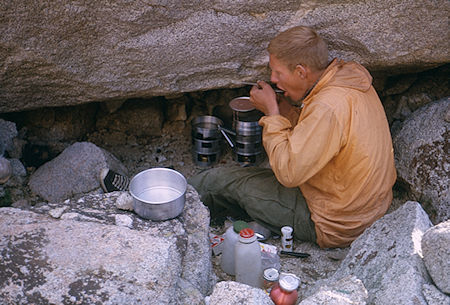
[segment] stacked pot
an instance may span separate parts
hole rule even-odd
[[[193,158],[196,165],[205,167],[215,164],[219,159],[222,151],[223,141],[222,136],[218,127],[223,125],[222,121],[218,118],[213,116],[201,116],[196,118],[192,122],[192,131],[193,153]]]
[[[249,103],[249,97],[239,97],[232,100],[229,104],[230,107],[233,111],[233,128],[236,134],[234,149],[234,160],[245,166],[258,164],[264,157],[264,150],[262,144],[262,127],[257,123],[263,114],[256,109]]]

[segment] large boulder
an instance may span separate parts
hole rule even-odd
[[[450,305],[450,296],[443,293],[433,285],[429,284],[424,284],[423,289],[423,293],[428,303],[428,305]]]
[[[450,164],[450,156],[448,152],[448,144],[450,140],[450,98],[446,98],[426,105],[417,110],[405,120],[399,131],[394,134],[393,139],[396,166],[399,180],[405,184],[410,192],[410,197],[422,203],[425,209],[430,215],[431,220],[435,223],[442,222],[450,218],[450,178],[449,174]]]
[[[189,185],[186,196],[186,203],[183,213],[175,219],[159,222],[144,220],[131,212],[117,209],[116,202],[125,194],[120,192],[97,195],[89,195],[76,200],[68,200],[63,203],[51,203],[38,205],[30,211],[8,208],[0,209],[0,278],[0,304],[7,304],[199,304],[203,304],[204,296],[210,293],[213,284],[210,246],[208,238],[209,228],[209,213],[205,206],[201,203],[195,190]]]
[[[437,287],[444,293],[450,294],[450,220],[433,227],[426,231],[422,239],[422,247],[423,259],[430,275]]]
[[[73,196],[91,192],[100,188],[99,174],[103,168],[109,168],[114,170],[123,174],[127,174],[127,170],[119,160],[115,156],[103,149],[89,142],[77,142],[68,147],[57,157],[38,168],[31,176],[29,182],[30,189],[35,193],[39,195],[47,201],[62,201]]]
[[[447,0],[425,1],[416,0],[322,1],[275,1],[263,0],[253,3],[245,1],[162,1],[151,3],[144,1],[75,2],[66,0],[34,2],[20,0],[0,2],[1,17],[0,22],[0,112],[10,112],[52,106],[76,105],[93,101],[109,101],[113,103],[129,98],[167,95],[180,92],[202,91],[210,89],[238,86],[238,80],[268,79],[266,46],[269,40],[281,31],[296,25],[310,25],[317,29],[329,43],[331,55],[361,62],[372,70],[390,70],[400,72],[421,70],[447,63],[450,57],[447,46],[447,40],[449,5]]]
[[[430,282],[426,269],[421,257],[421,239],[424,232],[432,225],[427,215],[419,203],[409,201],[390,214],[386,215],[377,221],[352,243],[350,250],[338,269],[330,278],[324,281],[318,281],[316,289],[324,285],[330,286],[341,279],[353,276],[361,280],[368,293],[367,304],[405,304],[428,305],[422,294],[422,286]]]

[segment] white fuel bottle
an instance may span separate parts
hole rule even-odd
[[[261,252],[261,248],[253,230],[249,228],[246,228],[242,230],[241,229],[239,239],[235,247],[235,267],[236,281],[251,286],[259,288],[263,287]]]
[[[223,250],[221,256],[221,267],[223,271],[230,275],[235,275],[235,246],[238,241],[239,237],[239,232],[248,226],[247,222],[239,220],[233,223],[226,231],[224,235],[224,239]]]

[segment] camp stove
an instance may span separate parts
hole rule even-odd
[[[249,100],[249,97],[239,97],[232,100],[229,104],[230,107],[233,111],[233,127],[235,134],[235,141],[233,149],[234,155],[234,160],[245,166],[258,164],[263,158],[264,151],[262,145],[262,127],[257,123],[263,114],[252,106]]]
[[[204,167],[210,166],[219,161],[222,151],[223,142],[221,132],[219,128],[224,123],[219,118],[212,116],[201,116],[196,118],[192,122],[192,140],[193,148],[192,146],[193,159],[195,164]]]

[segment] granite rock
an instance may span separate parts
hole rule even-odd
[[[410,201],[404,204],[395,211],[382,217],[371,226],[351,244],[349,252],[335,273],[327,280],[318,282],[315,289],[323,285],[328,285],[343,278],[354,276],[361,280],[368,292],[368,304],[417,304],[427,305],[422,293],[423,284],[431,282],[422,259],[421,242],[422,234],[433,225],[419,203]]]
[[[189,185],[184,210],[179,217],[167,221],[157,222],[142,219],[132,212],[118,209],[115,203],[122,193],[94,194],[55,203],[41,203],[23,210],[12,208],[0,208],[0,275],[0,304],[7,304],[174,304],[202,304],[206,294],[210,293],[215,282],[212,274],[210,245],[208,240],[209,228],[209,211],[199,200],[195,190]]]
[[[358,279],[354,276],[349,276],[329,285],[327,285],[320,287],[318,292],[300,302],[299,305],[314,305],[318,304],[325,305],[363,305],[367,304],[368,293],[363,284],[361,280]]]
[[[450,156],[448,153],[448,144],[450,140],[450,122],[446,120],[446,115],[450,110],[450,98],[448,97],[429,104],[420,108],[411,114],[403,123],[399,131],[393,135],[393,140],[395,159],[398,176],[398,180],[402,181],[407,187],[411,198],[421,203],[426,211],[428,212],[433,223],[438,223],[450,219],[450,174]]]
[[[423,236],[421,243],[424,263],[427,269],[436,286],[444,293],[450,294],[450,224],[450,220],[439,224],[427,230]]]
[[[216,284],[212,293],[209,298],[209,305],[239,305],[243,304],[252,305],[272,305],[274,304],[268,295],[261,289],[252,287],[238,282],[230,281],[223,281]]]
[[[91,143],[87,142],[77,142],[68,147],[57,157],[39,167],[30,177],[29,184],[31,190],[43,198],[48,201],[62,201],[74,196],[88,193],[100,189],[100,184],[99,175],[101,170],[105,168],[111,169],[123,174],[127,174],[127,170],[118,159],[110,153]]]
[[[433,285],[428,284],[424,284],[423,287],[423,293],[427,302],[428,302],[428,305],[450,305],[450,296],[443,293]]]
[[[427,1],[414,0],[324,1],[275,1],[263,0],[256,2],[219,0],[212,2],[203,0],[187,1],[162,1],[151,3],[144,1],[75,2],[66,0],[56,2],[45,0],[37,2],[19,0],[13,2],[0,2],[0,41],[0,113],[51,107],[75,105],[97,101],[116,103],[130,98],[172,95],[182,92],[204,91],[212,89],[237,87],[242,80],[268,79],[266,46],[268,41],[281,31],[296,25],[308,25],[317,29],[330,45],[331,57],[339,56],[344,59],[359,61],[371,70],[389,70],[393,73],[423,70],[449,62],[447,39],[449,3],[445,0]]]

